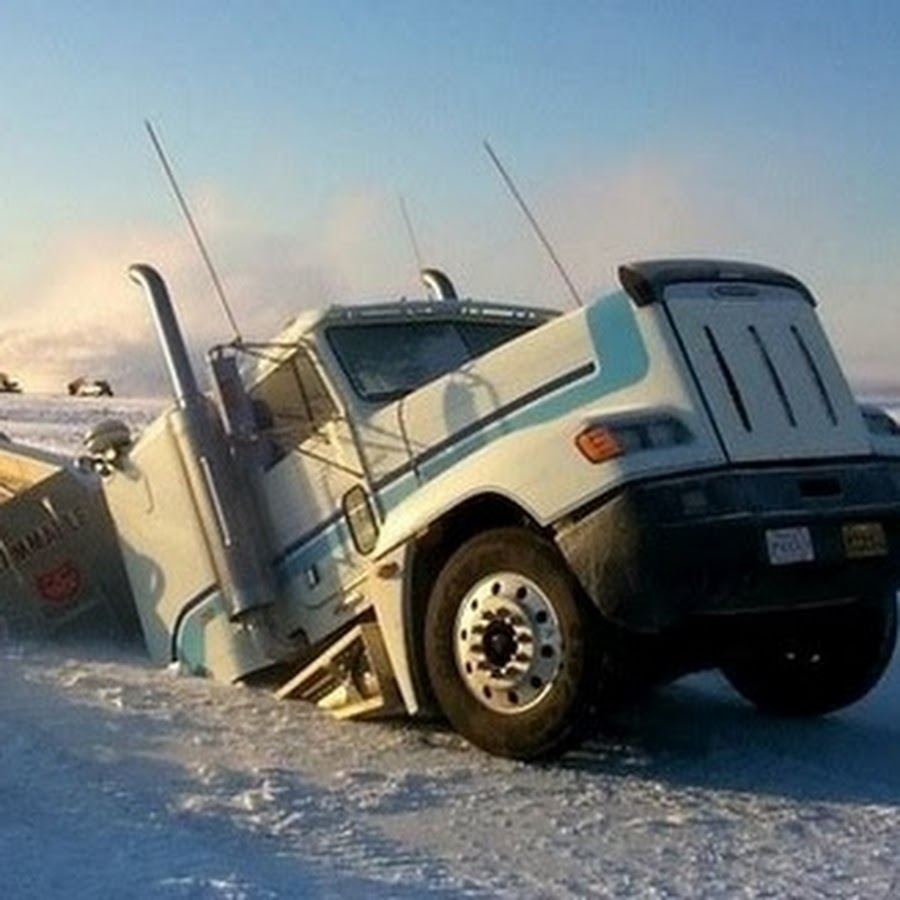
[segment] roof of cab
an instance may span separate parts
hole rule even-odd
[[[332,306],[300,313],[288,323],[275,340],[279,343],[289,343],[300,339],[323,324],[381,324],[389,322],[416,321],[433,321],[443,319],[484,319],[529,322],[541,322],[560,315],[560,310],[472,299],[456,300],[404,299]]]
[[[253,380],[292,353],[294,348],[302,343],[306,337],[332,325],[365,327],[391,323],[479,319],[483,321],[539,324],[561,315],[560,310],[471,299],[452,300],[403,298],[394,300],[332,306],[302,311],[290,320],[272,340],[267,342],[253,342],[256,347],[265,346],[269,349],[264,358],[256,358],[250,365]]]

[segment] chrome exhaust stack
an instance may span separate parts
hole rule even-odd
[[[129,277],[144,289],[149,301],[160,344],[162,348],[177,404],[182,410],[203,402],[203,396],[198,387],[179,325],[177,321],[166,285],[159,273],[147,264],[135,264],[128,269]]]
[[[441,270],[434,268],[426,268],[421,270],[420,275],[422,281],[426,288],[431,299],[450,301],[455,301],[459,299],[455,286],[448,276]]]
[[[249,612],[272,606],[275,596],[256,511],[234,462],[220,412],[199,388],[165,283],[157,271],[144,263],[129,268],[129,277],[143,288],[148,298],[175,397],[176,407],[168,416],[189,484],[194,506],[231,620],[244,619]]]

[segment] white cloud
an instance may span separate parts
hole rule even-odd
[[[132,370],[142,367],[140,357],[151,333],[148,318],[138,307],[134,289],[125,278],[129,263],[142,258],[148,247],[171,256],[175,245],[161,233],[116,230],[111,232],[93,230],[65,236],[52,246],[40,270],[5,294],[2,307],[6,327],[0,337],[0,356],[4,367],[23,381],[27,390],[63,391],[67,382],[80,375],[107,378],[114,383],[132,381]]]
[[[572,172],[528,201],[579,289],[589,297],[614,284],[616,266],[624,260],[669,255],[715,255],[754,258],[790,269],[808,281],[821,298],[826,324],[853,376],[863,379],[890,378],[897,370],[890,338],[900,324],[900,313],[885,301],[885,284],[900,284],[900,265],[860,244],[845,253],[826,188],[783,192],[784,182],[756,183],[732,164],[712,170],[691,160],[643,156],[612,172]],[[57,237],[32,277],[4,293],[0,310],[5,320],[0,339],[0,368],[20,379],[28,390],[61,391],[78,374],[107,379],[122,393],[166,393],[168,385],[145,299],[125,275],[129,265],[140,260],[156,266],[166,279],[190,345],[201,351],[231,335],[197,251],[183,225],[175,220],[170,227],[91,227]],[[413,290],[412,255],[395,194],[364,186],[335,197],[320,226],[304,237],[254,231],[218,191],[203,189],[194,208],[245,338],[268,339],[298,309],[361,297],[399,295]],[[443,264],[464,295],[512,298],[553,306],[570,306],[566,289],[510,199],[508,207],[482,205],[475,213],[463,208],[422,229],[437,249],[425,262]]]

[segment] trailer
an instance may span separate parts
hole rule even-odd
[[[83,464],[63,456],[3,439],[0,443],[0,635],[9,638],[62,638],[66,637],[135,638],[139,633],[135,607],[112,520],[103,495],[101,484],[90,464]]]
[[[86,517],[104,533],[104,560],[84,558],[85,584],[117,556],[128,580],[114,591],[131,602],[152,660],[223,680],[268,685],[281,697],[309,700],[341,717],[442,715],[468,740],[491,753],[527,760],[559,753],[580,739],[603,713],[645,687],[703,668],[720,668],[736,690],[765,713],[808,717],[844,708],[872,690],[892,658],[897,628],[896,591],[900,576],[900,428],[883,409],[857,404],[818,318],[815,298],[799,279],[770,267],[722,260],[658,260],[621,266],[618,290],[572,312],[461,298],[446,275],[426,269],[428,297],[332,307],[300,316],[272,341],[215,346],[208,355],[212,391],[199,389],[165,282],[149,265],[130,269],[150,303],[172,384],[173,404],[135,440],[119,422],[98,423],[78,471],[96,502]]]

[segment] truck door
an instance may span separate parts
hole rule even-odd
[[[269,458],[260,482],[265,514],[267,518],[279,592],[284,596],[289,630],[302,629],[311,642],[326,636],[358,612],[364,598],[359,590],[365,558],[355,546],[347,524],[347,498],[367,497],[367,487],[353,435],[311,354],[302,347],[271,370],[250,392],[260,413]]]

